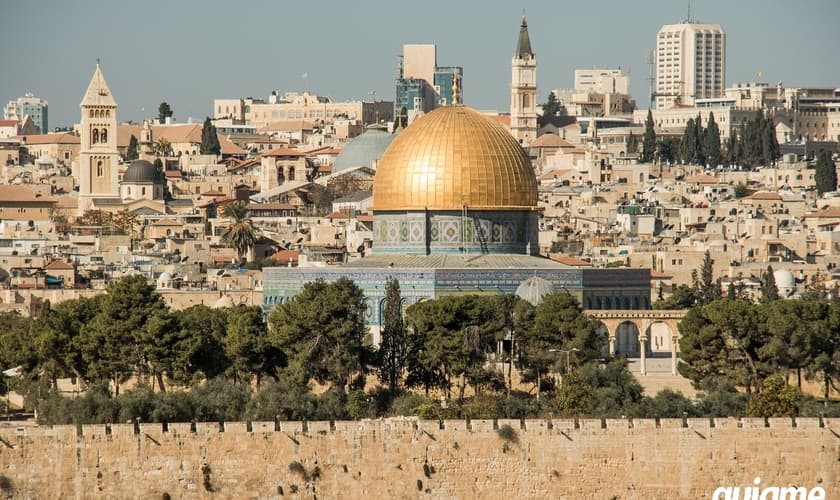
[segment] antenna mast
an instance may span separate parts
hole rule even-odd
[[[691,0],[688,0],[688,7],[687,18],[686,22],[688,23],[692,23],[691,10]]]

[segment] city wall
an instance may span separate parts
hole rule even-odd
[[[260,422],[62,426],[0,426],[0,497],[15,498],[409,498],[590,498],[597,499],[710,498],[719,486],[751,486],[758,476],[762,487],[791,485],[825,489],[826,498],[840,498],[840,419],[771,419],[517,420],[427,421],[407,419],[389,419],[354,422]]]

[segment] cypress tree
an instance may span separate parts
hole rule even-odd
[[[836,191],[837,187],[837,177],[836,168],[831,158],[831,152],[825,151],[819,154],[816,164],[815,177],[815,182],[817,191],[821,195],[826,192]]]
[[[761,294],[760,302],[771,302],[780,298],[774,276],[772,267],[768,265],[765,272],[763,273],[761,281]]]
[[[704,128],[702,124],[702,119],[699,111],[695,121],[694,136],[693,135],[695,157],[693,162],[699,165],[706,165],[706,156],[704,153],[703,145],[704,141]]]
[[[708,124],[704,132],[704,140],[703,147],[708,164],[712,167],[715,167],[723,163],[723,159],[721,153],[720,134],[719,129],[715,121],[713,113],[710,112],[709,117]]]
[[[209,117],[206,117],[203,125],[200,152],[202,154],[211,154],[216,155],[220,154],[220,146],[217,133],[216,128],[212,123]]]
[[[694,141],[696,125],[694,119],[689,119],[686,125],[680,144],[680,158],[683,163],[691,163],[695,157],[696,153],[695,148],[695,141]]]
[[[388,384],[392,396],[399,387],[403,372],[406,367],[406,334],[402,316],[400,287],[397,278],[389,277],[386,283],[386,292],[381,333],[381,340],[379,348],[379,359],[380,363],[379,374],[379,379]]]
[[[652,112],[649,108],[647,117],[645,121],[645,129],[642,146],[641,162],[650,162],[654,159],[654,155],[656,147],[656,134],[655,132]]]
[[[129,144],[127,150],[126,156],[126,160],[129,161],[135,160],[139,157],[138,146],[138,141],[136,137],[132,134],[130,138]]]

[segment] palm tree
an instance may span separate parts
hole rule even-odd
[[[223,211],[223,216],[231,219],[231,223],[224,230],[221,235],[223,242],[236,250],[240,260],[245,256],[256,240],[257,229],[248,215],[248,211],[245,205],[240,202],[226,205]]]

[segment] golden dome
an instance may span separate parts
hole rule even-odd
[[[531,209],[537,206],[537,183],[530,159],[511,134],[500,125],[471,108],[461,105],[452,105],[439,108],[417,119],[394,139],[379,161],[373,186],[373,210],[461,210],[465,204],[468,209]]]

